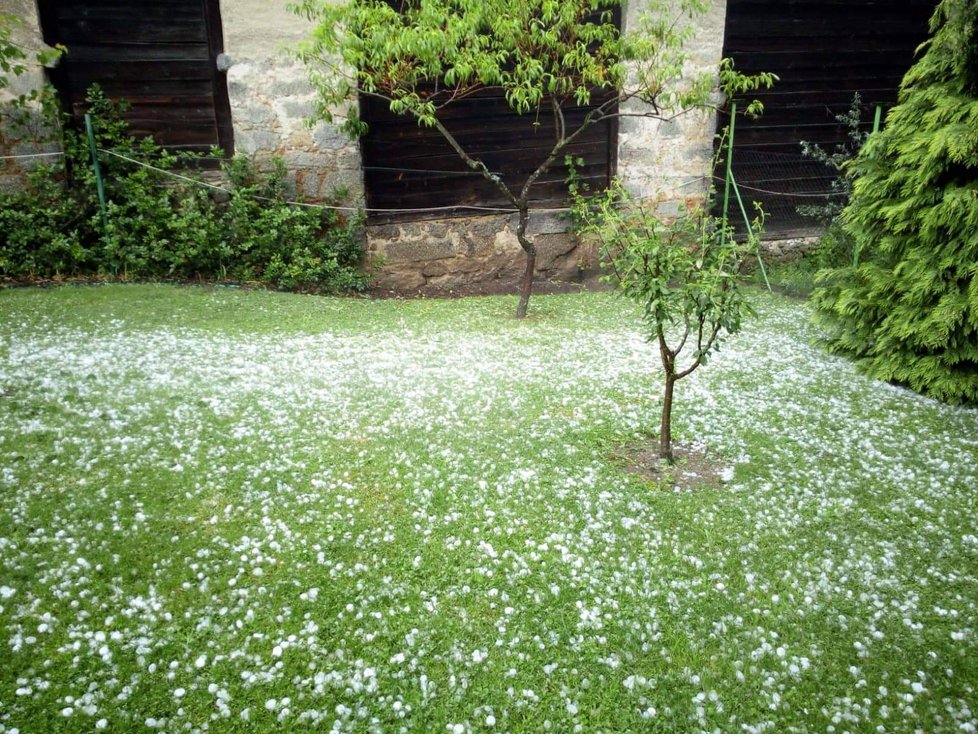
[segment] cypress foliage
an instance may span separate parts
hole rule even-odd
[[[923,54],[902,80],[899,104],[890,111],[884,131],[872,136],[848,170],[854,178],[851,201],[842,214],[845,229],[854,238],[861,260],[859,266],[822,272],[813,298],[818,320],[828,328],[829,349],[851,357],[871,376],[905,385],[946,402],[978,404],[978,4],[972,0],[943,0],[931,18],[931,39],[922,47]]]

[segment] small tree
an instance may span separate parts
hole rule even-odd
[[[847,129],[846,141],[837,144],[831,152],[825,150],[819,144],[801,140],[802,155],[831,169],[834,174],[830,186],[825,203],[803,205],[796,207],[799,214],[816,219],[821,225],[830,226],[835,224],[839,215],[851,196],[851,178],[844,172],[848,163],[856,157],[870,135],[862,126],[862,99],[860,94],[856,91],[847,112],[835,116],[835,120]]]
[[[759,215],[747,237],[738,240],[727,222],[711,214],[710,200],[686,209],[670,221],[659,214],[652,203],[633,200],[619,183],[593,199],[576,198],[575,213],[583,232],[599,238],[602,266],[610,271],[609,278],[624,295],[641,303],[648,336],[658,347],[664,382],[658,450],[660,460],[674,462],[671,425],[675,384],[702,366],[719,347],[725,335],[737,333],[750,309],[740,290],[738,272],[746,255],[755,252],[763,215]]]
[[[931,21],[931,37],[922,56],[903,78],[898,105],[889,112],[886,128],[871,137],[847,170],[854,175],[851,201],[841,216],[846,230],[854,239],[860,261],[858,266],[821,273],[820,286],[813,294],[818,317],[827,328],[830,350],[855,358],[860,368],[875,378],[901,383],[950,403],[978,403],[978,142],[978,5],[972,0],[942,0]]]
[[[297,54],[308,66],[320,99],[319,115],[328,122],[360,95],[385,99],[392,112],[415,118],[419,124],[435,128],[467,165],[493,183],[518,213],[517,238],[526,256],[517,317],[526,316],[537,252],[532,238],[527,234],[530,196],[536,181],[564,156],[565,149],[594,124],[625,115],[668,119],[706,104],[715,84],[715,74],[684,77],[685,45],[692,32],[691,19],[708,9],[708,0],[649,0],[650,11],[633,32],[622,35],[613,17],[622,0],[348,0],[304,0],[289,7],[316,23],[315,30]],[[556,134],[552,146],[517,187],[506,184],[501,176],[460,144],[445,121],[445,113],[455,102],[487,88],[502,91],[510,108],[521,114],[551,114]],[[745,78],[726,64],[721,75],[727,91],[744,91],[772,81],[771,74]],[[568,128],[563,110],[568,106],[588,104],[599,99],[578,127]],[[364,124],[348,111],[343,127],[354,136],[362,134]],[[645,104],[640,111],[627,104],[634,99]]]

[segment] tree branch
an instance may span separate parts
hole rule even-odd
[[[675,350],[677,354],[681,353],[686,344],[686,343],[691,332],[690,323],[688,313],[684,315],[684,325],[685,327],[683,336],[679,344]]]
[[[434,126],[465,163],[473,170],[481,172],[484,178],[490,181],[503,193],[507,200],[520,210],[525,208],[504,182],[500,176],[490,171],[483,161],[471,157],[448,130],[441,121],[435,118]]]
[[[697,358],[688,368],[677,375],[677,379],[682,379],[690,374],[702,364],[702,354],[710,351],[720,332],[720,325],[715,325],[711,334],[707,340],[705,348],[702,341],[703,324],[701,320],[697,343],[698,349],[701,356]]]
[[[581,132],[577,130],[571,138],[567,138],[565,134],[565,122],[563,113],[558,101],[554,98],[553,103],[555,122],[557,129],[557,141],[548,156],[530,175],[525,181],[520,193],[520,201],[526,203],[530,190],[537,179],[550,168],[570,140]]]

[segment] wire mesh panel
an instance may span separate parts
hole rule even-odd
[[[836,183],[839,173],[830,166],[803,155],[800,146],[796,154],[768,151],[756,148],[735,148],[734,178],[747,213],[752,219],[756,214],[755,203],[764,210],[766,231],[789,237],[813,234],[820,228],[821,222],[809,209],[823,207],[830,203],[844,203],[845,194]],[[731,218],[740,227],[743,220],[736,198],[731,204]]]
[[[849,130],[837,119],[847,111],[857,93],[863,102],[862,123],[871,127],[875,106],[891,107],[896,101],[900,80],[913,63],[914,51],[927,37],[927,21],[937,4],[936,0],[907,0],[885,3],[874,0],[728,0],[723,55],[733,59],[737,68],[745,73],[772,72],[780,78],[773,88],[749,96],[764,102],[765,112],[758,120],[738,118],[734,146],[733,173],[744,197],[759,201],[768,213],[767,232],[787,236],[810,233],[818,228],[818,221],[799,215],[799,207],[828,203],[840,195],[831,186],[837,174],[830,166],[802,155],[801,141],[808,141],[830,151],[847,140]],[[729,116],[723,115],[721,125],[729,124]]]

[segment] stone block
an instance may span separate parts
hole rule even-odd
[[[394,264],[413,263],[418,265],[436,260],[455,257],[458,253],[451,242],[445,239],[438,240],[428,239],[397,239],[381,243],[376,241],[372,228],[368,227],[367,235],[368,241],[372,243],[372,249],[384,256],[387,262]]]
[[[259,128],[268,126],[275,122],[277,118],[275,113],[270,107],[259,104],[250,104],[237,107],[233,110],[233,116],[236,124],[244,126],[259,127]]]
[[[238,152],[249,154],[255,154],[260,152],[273,153],[281,147],[281,138],[273,132],[268,130],[252,130],[235,128],[235,147]]]
[[[535,213],[531,212],[528,224],[527,233],[532,236],[533,235],[564,233],[568,231],[570,227],[570,223],[568,215],[562,212],[549,212]],[[516,226],[514,220],[513,229]]]
[[[332,158],[321,153],[314,153],[296,150],[288,150],[285,155],[285,162],[288,167],[298,169],[306,169],[323,170],[333,168],[333,162]]]
[[[426,286],[427,280],[418,270],[389,268],[385,266],[373,272],[373,286],[383,290],[392,290],[404,292],[416,291]]]
[[[537,253],[536,270],[545,271],[550,269],[556,260],[575,250],[579,244],[574,234],[566,233],[561,234],[541,235],[535,238]]]
[[[280,117],[287,119],[304,121],[309,119],[315,114],[315,107],[314,102],[310,99],[290,99],[286,98],[277,105]]]
[[[314,144],[319,148],[332,150],[351,146],[353,144],[349,136],[334,125],[322,122],[313,127],[312,137]]]
[[[24,184],[24,179],[16,175],[0,175],[0,191],[11,192],[20,189]]]
[[[268,84],[267,91],[271,97],[279,99],[289,97],[297,97],[309,95],[313,90],[311,85],[302,69],[297,67],[285,67],[283,76]]]
[[[363,186],[362,173],[358,170],[340,170],[329,173],[324,182],[328,188],[322,193],[329,194],[334,189],[340,188],[346,190],[348,199],[361,203],[363,199]]]

